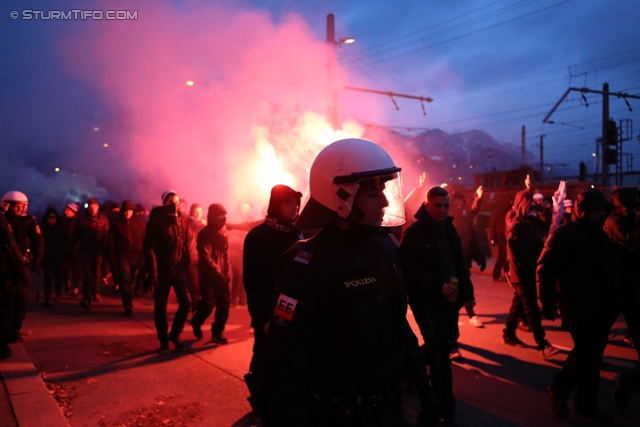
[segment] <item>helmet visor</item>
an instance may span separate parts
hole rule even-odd
[[[405,222],[404,201],[401,176],[400,171],[391,175],[385,175],[383,178],[385,185],[384,193],[389,204],[385,209],[381,226],[388,227],[393,227],[403,225]]]

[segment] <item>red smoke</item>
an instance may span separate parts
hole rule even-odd
[[[95,89],[111,111],[121,117],[121,129],[112,129],[118,136],[107,148],[117,153],[118,165],[112,165],[112,173],[122,175],[120,192],[135,200],[159,204],[162,191],[173,188],[190,203],[197,202],[203,205],[221,201],[233,215],[243,202],[251,202],[260,212],[266,204],[270,187],[282,182],[304,192],[311,162],[322,146],[342,137],[361,136],[365,130],[357,123],[346,121],[338,134],[324,120],[327,109],[327,47],[300,17],[288,14],[276,25],[268,12],[244,8],[239,10],[203,1],[186,2],[178,9],[168,1],[156,1],[141,9],[138,3],[102,3],[102,10],[138,8],[138,21],[90,21],[82,30],[60,44],[70,71]],[[335,66],[335,84],[341,86],[347,84],[346,72]],[[343,113],[351,107],[339,106]]]

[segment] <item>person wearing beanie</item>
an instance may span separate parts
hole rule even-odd
[[[169,352],[169,340],[173,343],[177,351],[185,351],[186,347],[181,340],[180,336],[189,313],[189,299],[187,291],[189,259],[188,247],[194,237],[187,225],[187,220],[178,213],[179,197],[174,191],[167,191],[162,196],[163,206],[156,207],[151,211],[149,220],[146,225],[146,229],[144,241],[144,254],[147,273],[155,288],[154,297],[154,320],[160,345],[159,352],[165,354]],[[174,317],[170,332],[168,329],[167,314],[167,305],[170,292],[173,287],[179,305]]]
[[[139,217],[135,215],[136,206],[129,200],[125,200],[122,204],[118,215],[113,221],[109,230],[109,261],[114,274],[114,278],[119,285],[119,290],[121,291],[123,308],[126,316],[130,316],[133,310],[132,295],[132,284],[140,268],[142,259],[145,225]]]
[[[227,233],[225,227],[227,210],[220,204],[213,204],[208,207],[207,220],[207,225],[198,233],[197,240],[198,262],[201,298],[197,304],[197,309],[192,318],[193,334],[199,339],[203,338],[201,327],[211,313],[215,310],[214,321],[211,327],[212,336],[210,342],[216,344],[227,344],[228,340],[223,335],[224,330],[229,313],[231,293],[230,285],[231,281],[231,270],[229,262]]]
[[[253,355],[250,365],[250,372],[256,372],[272,312],[271,305],[273,291],[275,287],[277,266],[281,255],[303,237],[302,233],[292,226],[298,216],[302,194],[285,185],[275,185],[271,191],[267,214],[264,222],[251,230],[245,237],[243,255],[243,277],[247,300],[248,309],[251,317],[251,325],[254,329],[254,338]]]
[[[86,310],[89,310],[92,300],[98,303],[102,301],[99,288],[102,277],[105,257],[107,255],[108,243],[109,221],[105,215],[99,212],[99,204],[96,198],[90,198],[87,203],[87,207],[84,213],[78,220],[74,232],[73,242],[78,245],[82,267],[82,289],[83,297],[79,305]]]
[[[613,423],[613,417],[599,408],[597,401],[600,377],[600,368],[610,329],[616,319],[614,274],[615,256],[613,245],[603,228],[610,204],[599,190],[592,189],[577,195],[571,222],[553,230],[545,243],[537,264],[537,283],[543,318],[554,321],[558,306],[563,321],[572,338],[574,345],[562,367],[547,390],[551,399],[551,409],[559,418],[568,418],[567,399],[575,387],[575,412],[604,424]]]
[[[530,191],[524,189],[515,195],[513,204],[515,214],[507,223],[506,235],[507,243],[507,259],[509,263],[509,280],[514,292],[503,334],[503,340],[505,344],[517,347],[527,347],[517,336],[516,331],[519,326],[520,319],[524,318],[527,324],[532,330],[534,339],[543,358],[547,359],[558,353],[559,349],[550,344],[546,337],[546,333],[541,323],[542,319],[537,300],[536,277],[536,263],[544,246],[545,226],[538,214],[541,207],[535,200]]]

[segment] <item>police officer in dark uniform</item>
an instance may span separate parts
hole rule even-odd
[[[33,271],[39,271],[44,251],[44,240],[35,217],[27,214],[28,202],[27,196],[18,191],[11,191],[3,196],[2,201],[6,216],[13,230],[17,244],[21,251],[26,257],[29,269]],[[20,281],[15,283],[14,289],[15,293],[13,313],[11,342],[21,341],[21,328],[26,315],[26,307],[31,286],[31,276],[27,273]]]
[[[299,229],[324,228],[312,239],[300,241],[284,254],[274,294],[273,316],[268,332],[257,382],[267,408],[270,423],[277,426],[406,426],[401,409],[401,396],[398,386],[404,372],[421,392],[425,419],[437,422],[438,416],[426,373],[426,365],[406,318],[406,300],[398,266],[397,249],[389,235],[380,229],[380,225],[399,226],[405,221],[397,168],[388,154],[376,144],[360,139],[346,139],[330,144],[319,153],[310,170],[310,199],[296,223]]]
[[[25,276],[28,276],[25,265],[26,260],[17,244],[10,224],[6,217],[3,209],[0,209],[0,360],[8,358],[12,355],[12,351],[8,344],[14,340],[14,331],[12,326],[13,318],[13,309],[16,285],[21,286],[21,282],[25,280]]]

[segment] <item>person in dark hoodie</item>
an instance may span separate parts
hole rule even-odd
[[[600,409],[597,403],[601,364],[610,329],[616,318],[615,306],[614,273],[615,257],[611,241],[602,228],[610,204],[599,190],[592,189],[577,195],[571,222],[561,226],[553,231],[546,242],[537,264],[537,279],[543,316],[551,321],[555,319],[558,305],[564,323],[571,335],[574,345],[561,369],[548,388],[553,412],[561,418],[568,418],[567,400],[572,390],[576,387],[575,400],[576,413],[606,424],[613,421],[613,417]]]
[[[61,221],[61,225],[63,229],[65,238],[65,245],[63,251],[63,268],[62,266],[63,281],[66,285],[71,295],[76,296],[79,294],[82,281],[82,266],[77,242],[73,240],[74,238],[78,217],[77,218],[78,206],[76,203],[68,203],[65,207]]]
[[[243,262],[243,275],[244,285],[247,296],[248,309],[251,317],[251,325],[254,329],[254,339],[253,354],[250,366],[250,373],[256,371],[271,317],[272,311],[272,296],[275,285],[278,261],[283,253],[299,240],[303,238],[302,233],[294,228],[293,224],[298,216],[302,194],[285,185],[276,185],[271,190],[267,214],[264,222],[251,230],[246,236],[244,241]]]
[[[212,336],[210,342],[216,344],[227,344],[228,340],[222,335],[228,318],[231,299],[231,270],[229,262],[227,233],[225,227],[227,210],[220,204],[213,204],[208,207],[207,218],[207,225],[198,233],[197,240],[198,261],[201,298],[198,302],[197,309],[192,318],[193,334],[199,339],[203,338],[201,326],[215,308],[214,322],[211,327]]]
[[[49,206],[46,211],[43,218],[41,229],[44,240],[44,254],[42,260],[42,265],[44,276],[44,307],[50,307],[52,288],[53,283],[55,286],[55,300],[61,297],[64,275],[65,252],[67,244],[65,231],[62,225],[61,219],[57,211],[54,207]]]
[[[109,221],[106,216],[99,212],[99,204],[96,198],[90,198],[87,203],[88,206],[83,215],[78,219],[75,229],[73,241],[78,242],[82,265],[83,275],[83,298],[80,302],[80,306],[86,310],[90,309],[91,301],[101,302],[100,287],[105,256],[107,255],[108,241]]]
[[[160,345],[159,352],[164,354],[169,353],[169,340],[173,343],[177,351],[185,351],[186,347],[181,340],[180,336],[189,313],[190,302],[187,292],[188,270],[190,261],[188,248],[191,241],[194,237],[187,225],[187,219],[178,214],[179,197],[175,191],[169,190],[161,196],[163,205],[155,208],[151,211],[149,220],[146,225],[144,244],[145,261],[148,274],[155,286],[154,301],[154,320]],[[169,333],[166,309],[171,288],[174,289],[179,305]]]
[[[449,349],[449,340],[457,326],[457,313],[462,305],[475,303],[474,292],[469,270],[464,264],[461,240],[453,224],[453,218],[449,216],[450,198],[448,191],[440,187],[433,187],[426,193],[426,199],[415,215],[416,221],[402,234],[400,256],[410,305],[425,342],[424,351],[431,370],[434,392],[440,404],[446,423],[454,423],[455,400],[453,393],[453,382]]]
[[[536,277],[536,264],[544,245],[545,227],[538,215],[540,207],[534,200],[530,191],[524,190],[516,194],[514,201],[514,209],[515,213],[507,225],[507,257],[509,264],[509,273],[510,283],[514,290],[514,294],[508,316],[503,333],[503,339],[506,344],[521,347],[527,347],[516,335],[520,317],[525,317],[527,325],[531,327],[535,340],[543,358],[548,358],[558,353],[558,349],[550,344],[546,339],[546,335],[541,323],[541,315],[537,300]]]
[[[125,315],[130,316],[133,310],[132,291],[132,285],[141,266],[145,228],[144,222],[135,214],[136,206],[129,200],[124,200],[117,216],[112,220],[109,232],[109,260],[115,280],[119,285]]]
[[[634,343],[640,360],[640,312],[637,308],[640,304],[640,259],[638,241],[634,233],[634,228],[640,230],[637,220],[639,210],[639,191],[634,187],[623,187],[613,191],[610,198],[614,208],[605,221],[604,230],[612,241],[615,255],[614,282],[616,286],[616,299],[617,311],[623,313],[628,327],[627,339]],[[617,407],[621,410],[625,410],[628,404],[629,395],[640,388],[640,367],[636,364],[635,368],[631,371],[617,376],[615,380],[616,385],[613,396]],[[635,374],[636,378],[635,386],[633,379]]]

